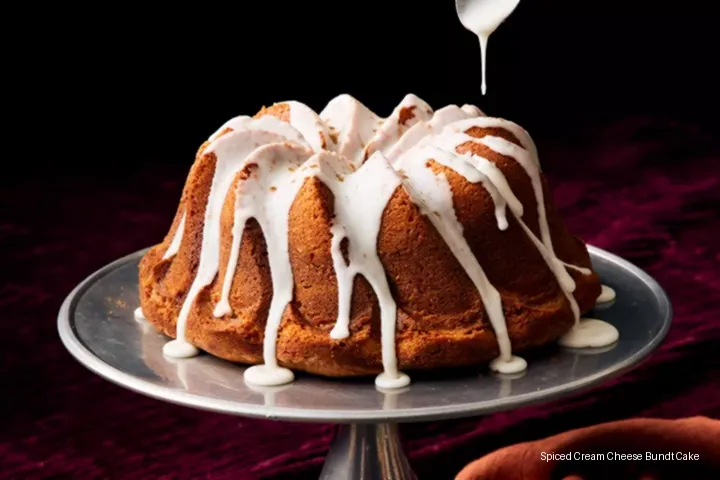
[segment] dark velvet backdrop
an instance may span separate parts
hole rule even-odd
[[[665,5],[650,0],[577,2],[570,0],[522,0],[513,15],[490,39],[488,65],[488,96],[480,95],[480,66],[478,41],[458,23],[452,0],[436,0],[431,2],[362,0],[333,9],[307,2],[252,2],[234,9],[210,5],[156,11],[119,5],[90,12],[94,21],[82,20],[89,11],[62,6],[63,15],[77,17],[74,23],[65,24],[32,55],[18,55],[17,75],[31,71],[27,82],[33,89],[26,99],[43,98],[35,109],[25,108],[35,119],[42,113],[69,126],[74,122],[72,139],[84,148],[60,163],[54,155],[35,159],[49,172],[95,170],[121,175],[132,165],[170,163],[187,169],[199,144],[226,119],[284,99],[298,99],[319,110],[337,93],[350,93],[381,114],[386,114],[410,91],[437,107],[450,103],[475,103],[490,115],[506,117],[524,126],[536,139],[567,139],[572,133],[629,115],[653,115],[718,128],[718,86],[716,15],[700,0]],[[543,157],[546,168],[552,166],[553,158]]]
[[[662,349],[639,369],[610,384],[569,400],[476,419],[404,427],[410,457],[421,478],[451,478],[465,463],[494,448],[604,421],[645,415],[675,418],[690,415],[720,415],[717,349],[720,345],[720,253],[715,236],[720,230],[720,146],[718,140],[716,16],[698,0],[690,0],[665,7],[654,2],[587,2],[526,0],[490,40],[487,97],[479,95],[479,52],[475,39],[458,24],[452,2],[347,2],[334,10],[275,2],[243,4],[239,12],[203,3],[188,11],[177,5],[158,13],[124,4],[89,7],[49,7],[22,18],[36,26],[54,25],[34,54],[15,51],[14,77],[31,88],[12,91],[35,120],[19,124],[32,138],[20,144],[25,154],[6,160],[0,180],[0,239],[6,280],[0,286],[0,383],[0,478],[314,478],[333,432],[331,426],[288,424],[239,419],[164,404],[120,389],[85,370],[64,351],[55,332],[55,315],[63,298],[82,278],[113,259],[159,241],[169,225],[187,171],[199,144],[226,119],[284,99],[297,99],[319,109],[337,93],[348,92],[384,115],[409,91],[435,105],[474,102],[491,115],[508,117],[532,133],[567,224],[588,241],[626,257],[658,278],[674,300],[675,323]],[[70,127],[57,144],[38,133],[55,131]]]

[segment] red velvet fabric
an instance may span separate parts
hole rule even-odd
[[[0,286],[0,379],[2,387],[0,415],[0,479],[39,478],[297,479],[317,477],[334,428],[329,425],[281,423],[225,416],[167,404],[126,391],[90,373],[66,352],[56,334],[56,314],[63,299],[81,279],[110,261],[160,240],[169,226],[189,164],[160,168],[149,159],[147,166],[128,173],[122,165],[108,166],[106,175],[31,177],[3,187],[0,223],[4,281]],[[666,288],[673,302],[676,318],[665,342],[642,366],[616,380],[572,398],[480,418],[406,425],[402,429],[409,457],[420,479],[452,478],[469,462],[498,448],[612,420],[641,416],[672,418],[720,415],[720,267],[720,146],[712,138],[687,126],[635,118],[595,132],[586,138],[539,144],[541,159],[552,184],[558,204],[570,228],[591,243],[618,254],[646,269]]]

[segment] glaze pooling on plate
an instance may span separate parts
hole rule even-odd
[[[606,304],[614,301],[616,297],[616,293],[614,289],[606,285],[602,285],[601,293],[596,300],[597,304]]]
[[[572,348],[586,348],[605,347],[613,344],[619,339],[619,333],[615,327],[608,323],[598,319],[582,318],[571,330],[561,337],[558,343],[562,346]]]
[[[525,130],[510,121],[486,117],[477,107],[449,105],[435,112],[415,95],[407,95],[388,118],[381,118],[348,94],[334,98],[320,114],[297,101],[283,102],[289,110],[289,123],[265,116],[255,119],[241,116],[231,120],[212,135],[202,154],[215,154],[216,163],[206,207],[198,269],[177,319],[177,338],[165,345],[164,354],[170,357],[189,357],[199,352],[186,338],[188,315],[199,293],[213,281],[220,269],[220,228],[223,203],[230,192],[234,197],[232,240],[219,299],[215,301],[213,315],[218,318],[232,314],[229,294],[245,225],[251,218],[260,223],[267,245],[273,291],[263,339],[263,364],[247,369],[244,380],[255,385],[273,386],[293,381],[293,372],[278,365],[276,347],[278,329],[285,310],[293,298],[293,278],[288,245],[289,211],[305,179],[314,178],[327,187],[335,198],[331,253],[338,290],[338,314],[329,336],[337,341],[349,337],[350,307],[354,276],[363,275],[379,300],[383,372],[375,379],[380,388],[402,388],[410,383],[409,376],[398,370],[396,350],[397,309],[376,247],[383,214],[394,192],[401,187],[437,230],[478,291],[496,336],[500,354],[490,365],[495,372],[516,373],[527,368],[525,360],[513,354],[500,294],[484,273],[483,268],[464,238],[463,228],[457,218],[451,189],[445,175],[432,170],[433,161],[462,175],[468,182],[481,185],[492,198],[498,231],[507,230],[509,214],[514,218],[543,258],[565,296],[576,320],[575,335],[597,335],[593,340],[579,343],[602,343],[612,336],[599,327],[578,324],[580,312],[573,295],[576,286],[568,268],[588,276],[588,269],[563,262],[554,253],[543,196],[540,165],[534,143]],[[457,153],[458,146],[475,142],[517,162],[529,176],[538,210],[527,213],[500,169],[486,159],[472,153]],[[520,146],[496,135],[475,138],[464,133],[473,127],[506,130],[518,139]],[[176,254],[182,241],[185,219],[183,214],[165,257]],[[540,239],[521,220],[527,214],[535,215],[539,226]],[[345,259],[341,246],[346,239],[351,246]]]

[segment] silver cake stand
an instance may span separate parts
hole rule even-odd
[[[602,349],[572,350],[552,347],[527,357],[529,365],[527,372],[514,376],[494,374],[483,368],[432,375],[413,374],[413,384],[399,391],[379,391],[371,378],[349,381],[331,380],[300,374],[293,384],[270,388],[251,387],[243,381],[244,368],[206,355],[184,360],[169,360],[162,355],[162,347],[168,339],[145,322],[134,320],[134,310],[139,304],[137,289],[138,262],[145,251],[140,251],[115,261],[88,277],[67,298],[59,311],[58,326],[61,339],[72,355],[92,371],[121,386],[157,399],[206,410],[273,420],[338,423],[340,427],[330,449],[321,475],[321,479],[415,479],[402,450],[397,429],[397,423],[476,416],[555,399],[581,391],[625,372],[635,366],[660,344],[667,332],[671,321],[671,305],[662,288],[649,276],[633,265],[605,251],[590,247],[593,264],[603,281],[618,293],[613,305],[589,314],[613,324],[621,334],[616,345]]]

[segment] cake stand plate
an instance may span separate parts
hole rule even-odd
[[[244,367],[205,355],[189,359],[173,360],[163,357],[162,347],[169,340],[144,321],[134,319],[134,311],[138,306],[138,264],[145,250],[124,257],[95,272],[74,289],[62,305],[58,320],[59,334],[66,347],[75,358],[95,373],[125,388],[162,400],[201,409],[264,419],[339,423],[340,427],[328,455],[321,475],[322,479],[406,479],[415,478],[402,451],[396,425],[402,422],[438,420],[480,415],[551,400],[583,390],[628,371],[659,345],[667,332],[671,321],[671,305],[662,288],[648,275],[623,259],[597,248],[589,247],[593,265],[603,281],[617,292],[615,303],[585,316],[600,318],[614,325],[620,332],[619,342],[607,348],[576,350],[552,347],[526,357],[529,365],[525,373],[511,376],[490,373],[485,367],[435,375],[411,373],[413,384],[398,391],[381,391],[375,387],[373,378],[353,380],[331,380],[298,373],[293,384],[265,389],[248,385],[243,380]]]

